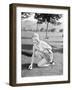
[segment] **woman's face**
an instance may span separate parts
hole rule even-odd
[[[38,45],[39,43],[39,42],[36,38],[32,38],[33,42],[34,45]]]

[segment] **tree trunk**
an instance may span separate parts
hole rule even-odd
[[[46,26],[47,24],[46,29],[46,40],[48,38],[47,34],[48,30],[48,23],[46,19]]]
[[[36,33],[38,30],[38,22],[37,24]]]

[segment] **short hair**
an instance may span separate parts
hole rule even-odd
[[[34,33],[33,36],[34,39],[38,41],[39,41],[39,35],[36,33]]]
[[[40,38],[38,37],[40,36],[36,33],[34,33],[32,37]]]

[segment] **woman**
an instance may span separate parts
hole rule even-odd
[[[31,64],[30,63],[29,69],[32,69],[33,63],[36,56],[39,60],[38,65],[37,63],[38,67],[45,67],[50,65],[48,64],[54,64],[53,57],[52,47],[44,41],[43,41],[39,39],[39,35],[36,33],[34,33],[32,40],[33,38],[33,52]]]

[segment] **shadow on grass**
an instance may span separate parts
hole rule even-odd
[[[33,45],[27,44],[22,44],[22,50],[26,52],[27,54],[28,52],[30,56],[32,53]],[[52,46],[53,50],[53,52],[56,52],[63,53],[63,48],[57,48],[54,46]],[[22,53],[23,53],[23,52],[22,51]]]
[[[23,50],[22,53],[22,55],[29,56],[27,57],[32,57],[32,52],[33,54],[32,50]],[[63,48],[56,48],[52,50],[54,54],[55,53],[63,53]]]
[[[27,64],[22,64],[21,69],[22,67],[22,70],[30,68],[29,67],[30,63],[25,63]],[[33,66],[33,68],[38,68],[37,64],[34,63]]]
[[[22,55],[29,56],[27,57],[32,57],[32,51],[30,52],[26,51],[22,51]]]
[[[56,52],[60,53],[63,53],[63,48],[55,48],[51,51],[53,51],[53,53],[58,53]]]

